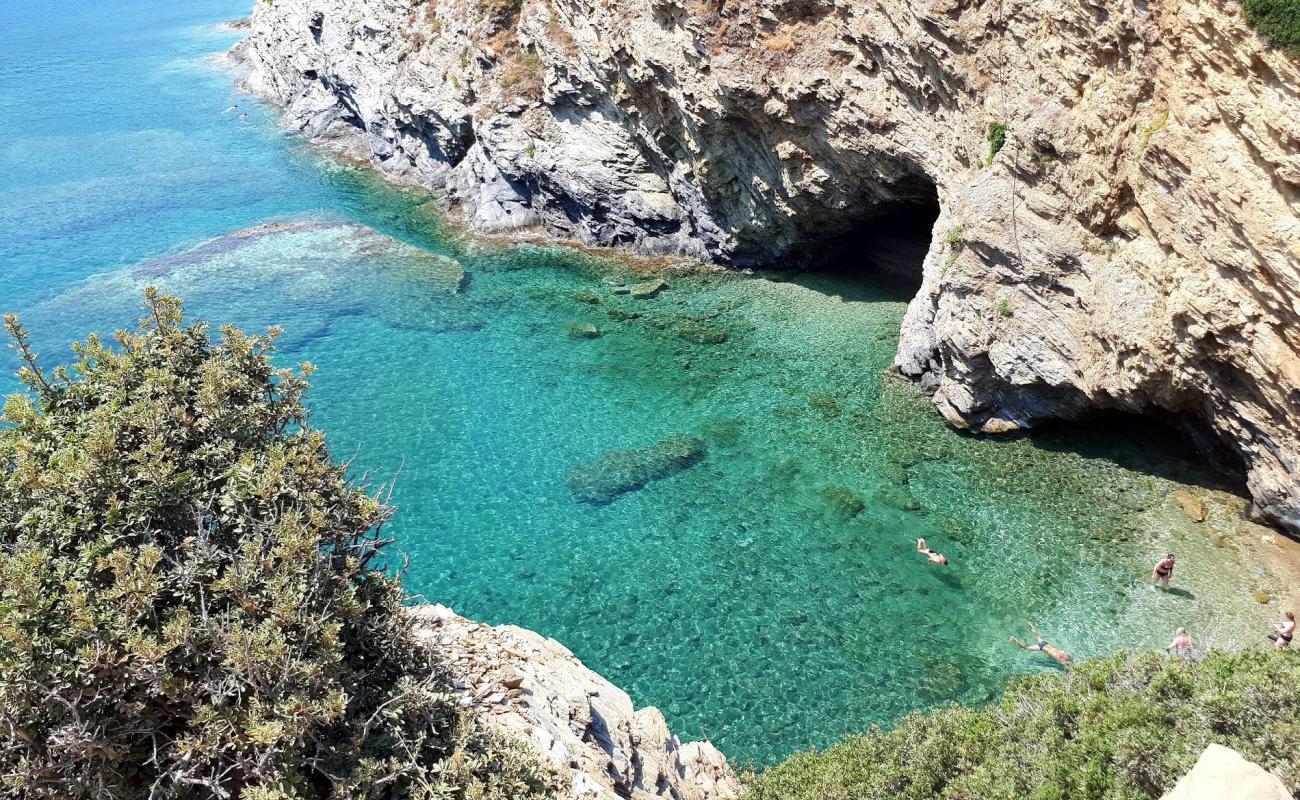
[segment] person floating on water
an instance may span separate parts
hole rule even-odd
[[[1168,588],[1173,573],[1175,562],[1175,555],[1170,552],[1167,556],[1156,564],[1153,570],[1152,578],[1153,584],[1161,584],[1164,588]]]
[[[1275,643],[1275,647],[1279,649],[1289,647],[1294,637],[1297,625],[1294,612],[1287,611],[1283,621],[1274,624],[1275,634],[1271,634],[1267,637]]]
[[[1015,644],[1021,648],[1030,651],[1042,652],[1052,657],[1067,671],[1071,669],[1073,658],[1069,653],[1046,642],[1038,630],[1032,623],[1028,623],[1028,627],[1036,639],[1036,645],[1027,645],[1021,640],[1014,636],[1010,636],[1010,642]]]
[[[947,565],[948,561],[946,557],[939,553],[928,547],[924,538],[917,539],[917,551],[926,555],[929,562],[942,565]]]
[[[1168,652],[1183,658],[1190,658],[1192,654],[1193,640],[1183,627],[1179,627],[1174,638],[1171,642],[1165,649]]]

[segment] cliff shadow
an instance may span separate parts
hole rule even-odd
[[[1226,447],[1198,420],[1191,416],[1156,412],[1140,414],[1117,411],[1099,411],[1077,421],[1047,421],[1022,434],[1037,448],[1048,451],[1074,453],[1085,458],[1106,460],[1123,468],[1181,483],[1248,497],[1245,465],[1237,455]]]

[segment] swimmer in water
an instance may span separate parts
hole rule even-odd
[[[917,551],[925,555],[930,563],[945,565],[949,564],[947,558],[941,554],[928,547],[924,538],[917,539]]]
[[[1030,651],[1043,652],[1056,660],[1065,670],[1070,671],[1073,661],[1072,656],[1067,652],[1050,644],[1044,640],[1037,628],[1031,622],[1027,625],[1037,641],[1035,645],[1027,645],[1017,637],[1011,636],[1009,641],[1024,649]]]

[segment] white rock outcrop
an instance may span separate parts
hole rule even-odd
[[[1247,760],[1234,750],[1217,744],[1209,744],[1194,766],[1161,800],[1292,800],[1292,796],[1281,779],[1254,763]]]
[[[662,714],[652,706],[637,710],[626,693],[584,666],[559,642],[515,626],[490,626],[467,620],[441,605],[422,605],[411,609],[418,621],[418,633],[447,656],[463,706],[472,707],[480,721],[530,744],[559,772],[570,777],[569,797],[578,800],[730,800],[739,794],[739,782],[722,754],[708,742],[682,743],[670,732]]]
[[[1104,409],[1169,415],[1244,465],[1257,509],[1268,519],[1300,534],[1300,64],[1267,46],[1247,25],[1238,0],[1048,0],[1031,4],[983,0],[403,0],[280,0],[256,4],[249,36],[238,48],[250,89],[285,108],[288,123],[373,163],[392,176],[444,190],[447,204],[484,232],[535,226],[588,243],[694,256],[729,264],[814,262],[885,210],[917,202],[937,207],[919,292],[908,311],[895,366],[933,392],[935,406],[952,424],[996,433]]]

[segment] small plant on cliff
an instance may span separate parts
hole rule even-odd
[[[1152,136],[1165,127],[1168,121],[1169,113],[1167,109],[1163,109],[1157,113],[1144,129],[1142,133],[1142,144],[1144,150],[1147,147]]]
[[[959,224],[948,229],[941,238],[948,252],[941,270],[941,275],[946,273],[956,261],[965,245],[963,237],[963,227]]]
[[[988,159],[988,163],[991,164],[998,153],[1003,147],[1006,139],[1007,127],[1004,123],[997,121],[991,121],[987,124],[986,135],[986,140],[989,146]]]
[[[996,309],[999,315],[1005,318],[1010,318],[1014,317],[1015,312],[1013,307],[1007,299],[1003,298],[999,298],[996,304]]]
[[[1248,22],[1260,33],[1266,37],[1270,45],[1286,52],[1291,56],[1300,57],[1300,0],[1243,0],[1243,9]]]
[[[43,370],[16,318],[5,317],[28,392],[7,398],[0,440],[0,795],[29,798],[388,798],[543,797],[547,778],[530,755],[483,732],[457,710],[438,660],[413,634],[399,582],[376,567],[385,542],[379,529],[391,512],[382,494],[351,481],[329,457],[322,434],[310,426],[304,401],[310,364],[295,371],[272,366],[276,330],[256,337],[225,327],[215,339],[204,324],[185,324],[177,300],[149,291],[146,315],[138,331],[115,333],[115,346],[92,337],[76,345],[73,365]]]
[[[795,43],[794,32],[786,30],[778,32],[772,34],[763,40],[764,47],[769,51],[775,53],[787,53],[794,49]]]

